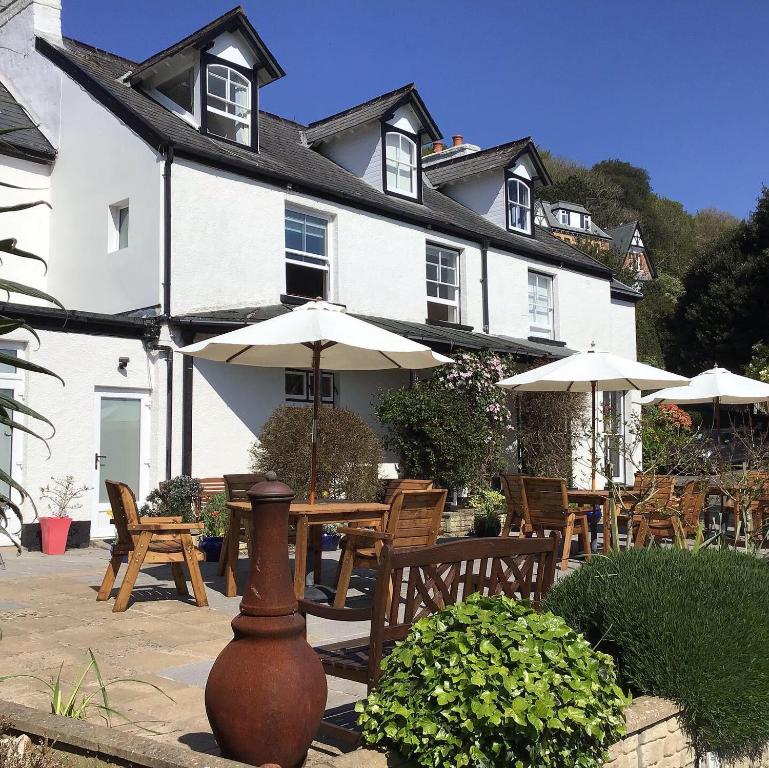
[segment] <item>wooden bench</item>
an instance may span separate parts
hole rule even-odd
[[[386,542],[382,548],[379,571],[371,608],[337,608],[305,600],[299,600],[299,612],[331,620],[371,622],[370,636],[315,647],[327,674],[364,683],[371,689],[379,677],[381,661],[397,640],[405,638],[413,622],[460,601],[475,592],[529,600],[536,608],[553,583],[560,538],[556,532],[547,537],[529,538],[500,537],[451,542],[400,552]]]

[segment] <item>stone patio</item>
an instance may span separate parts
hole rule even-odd
[[[213,661],[232,636],[229,622],[238,613],[240,598],[224,597],[224,579],[218,576],[216,563],[201,564],[210,607],[198,608],[188,599],[177,596],[168,566],[151,566],[142,571],[127,612],[113,615],[110,603],[96,603],[95,596],[107,565],[108,550],[96,547],[69,551],[63,556],[46,556],[38,552],[25,552],[18,558],[13,550],[1,549],[7,567],[0,566],[0,675],[34,674],[49,681],[61,671],[65,695],[87,664],[87,650],[92,648],[104,678],[136,678],[152,683],[173,698],[173,702],[151,687],[123,681],[109,687],[110,705],[128,718],[133,724],[118,724],[121,719],[113,717],[113,723],[126,732],[135,732],[215,755],[218,751],[205,715],[204,688]],[[35,679],[23,678],[0,681],[0,699],[49,710],[50,698]],[[313,645],[368,633],[367,623],[339,623],[308,617],[308,639]],[[363,685],[328,676],[328,709],[348,705],[366,695]],[[333,583],[336,561],[327,553],[324,557],[324,582]],[[337,750],[331,746],[316,744],[307,765]],[[359,576],[352,584],[359,601],[371,580]],[[239,579],[245,579],[248,560],[242,554],[239,565]],[[151,734],[141,730],[140,725],[158,733]]]

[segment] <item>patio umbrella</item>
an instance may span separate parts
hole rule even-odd
[[[714,367],[692,378],[687,386],[662,389],[641,399],[641,404],[690,404],[713,403],[715,419],[720,441],[720,404],[751,404],[769,400],[769,385],[753,379],[735,374],[724,368]]]
[[[428,347],[348,315],[343,307],[320,301],[306,303],[285,314],[192,344],[179,350],[183,354],[204,359],[239,365],[288,368],[311,368],[314,373],[312,439],[310,478],[310,503],[315,502],[317,486],[317,429],[320,404],[320,371],[408,369],[424,369],[452,362],[451,358],[435,353]]]
[[[591,486],[595,491],[596,457],[595,441],[596,433],[596,414],[595,391],[616,391],[652,389],[663,386],[677,387],[687,384],[689,379],[640,362],[609,353],[596,351],[593,344],[588,352],[580,352],[498,382],[498,386],[518,392],[559,392],[591,393]]]

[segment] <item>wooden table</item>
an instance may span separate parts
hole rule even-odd
[[[312,525],[317,536],[313,542],[313,568],[315,580],[319,580],[322,554],[320,543],[321,525],[348,522],[381,524],[383,517],[390,508],[388,504],[369,502],[333,502],[304,503],[291,503],[288,521],[296,526],[295,566],[294,571],[294,588],[297,598],[304,598],[309,534]],[[237,594],[236,574],[239,546],[239,538],[237,534],[228,537],[229,548],[226,555],[225,570],[225,593],[229,598]],[[241,520],[249,520],[252,511],[250,503],[245,501],[236,501],[225,504],[231,513],[230,529],[236,532],[240,530]]]
[[[593,506],[600,505],[602,509],[603,535],[603,549],[604,553],[610,552],[611,538],[611,523],[608,512],[609,490],[567,489],[568,502],[584,506]]]

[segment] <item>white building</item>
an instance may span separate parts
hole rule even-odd
[[[61,36],[59,0],[2,0],[0,12],[0,127],[29,126],[6,136],[0,148],[0,181],[35,190],[0,187],[3,205],[41,197],[52,205],[0,216],[0,237],[18,237],[18,247],[46,258],[48,272],[37,263],[5,258],[2,274],[56,296],[68,310],[51,309],[45,302],[14,295],[1,314],[22,317],[40,334],[40,347],[23,331],[0,338],[0,345],[59,373],[67,384],[17,369],[0,370],[1,385],[52,419],[58,431],[46,446],[18,432],[0,445],[0,461],[32,494],[52,476],[72,474],[93,488],[77,516],[76,535],[108,535],[103,478],[125,478],[143,498],[160,480],[181,472],[205,477],[247,470],[247,449],[275,406],[309,398],[307,372],[241,368],[185,359],[173,351],[195,339],[270,317],[309,297],[322,296],[369,320],[445,351],[482,348],[540,358],[591,345],[635,358],[635,291],[617,282],[607,268],[532,222],[536,190],[549,179],[530,138],[485,151],[462,142],[423,161],[420,148],[442,134],[413,84],[305,126],[259,110],[259,91],[285,74],[242,12],[234,10],[142,63]],[[373,422],[371,402],[378,388],[406,383],[407,374],[347,373],[325,376],[327,400],[356,409]],[[35,531],[27,503],[28,537]]]

